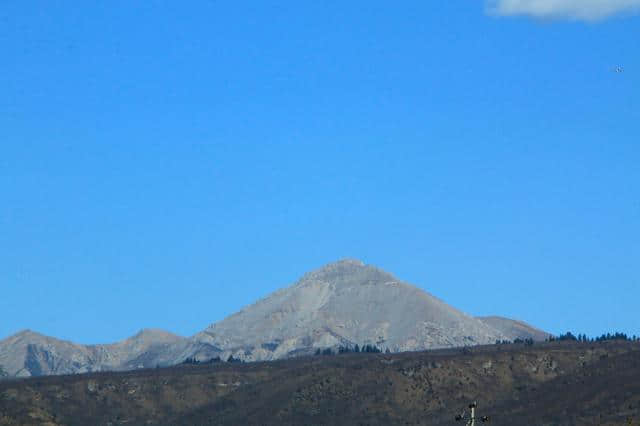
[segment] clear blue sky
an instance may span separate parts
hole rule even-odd
[[[521,319],[555,333],[569,330],[594,334],[616,330],[640,335],[640,57],[640,16],[623,14],[596,21],[492,15],[481,1],[329,1],[325,2],[125,1],[92,2],[3,0],[0,9],[0,339],[25,328],[85,344],[123,339],[144,327],[162,328],[188,336],[276,289],[290,284],[305,272],[342,257],[354,257],[376,265],[474,315],[497,314]]]

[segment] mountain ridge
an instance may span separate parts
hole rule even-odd
[[[163,330],[146,328],[121,341],[109,344],[83,345],[46,336],[30,330],[23,330],[0,342],[0,364],[12,375],[23,376],[74,373],[173,365],[190,358],[205,360],[217,357],[226,360],[229,356],[246,361],[272,360],[310,354],[319,349],[368,344],[399,352],[493,343],[497,340],[505,340],[521,331],[524,337],[529,337],[534,327],[504,318],[500,321],[476,318],[455,308],[416,286],[398,279],[390,273],[356,259],[349,258],[333,262],[306,273],[289,286],[279,289],[189,337],[181,337]]]

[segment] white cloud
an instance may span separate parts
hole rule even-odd
[[[640,11],[640,0],[486,0],[489,12],[493,14],[507,16],[522,15],[526,15],[539,18],[561,18],[592,21],[602,19],[618,13]]]

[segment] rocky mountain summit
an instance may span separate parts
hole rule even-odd
[[[356,260],[347,259],[332,263],[306,274],[291,286],[279,290],[189,338],[185,338],[160,330],[145,330],[122,342],[104,345],[81,345],[59,340],[29,331],[23,331],[0,342],[0,364],[10,376],[30,376],[112,370],[121,370],[178,364],[188,358],[207,360],[218,357],[225,360],[230,356],[246,361],[271,360],[315,353],[317,349],[367,344],[397,352],[494,343],[498,340],[530,337],[532,326],[502,318],[475,318],[456,309],[417,287],[401,281],[383,270]]]
[[[250,360],[276,359],[297,354],[311,353],[318,348],[333,347],[341,345],[370,344],[396,352],[492,343],[497,339],[507,339],[504,334],[492,327],[456,309],[418,288],[399,280],[389,273],[356,260],[342,260],[306,274],[292,286],[278,291],[218,323],[213,324],[193,338],[233,352],[235,356]]]

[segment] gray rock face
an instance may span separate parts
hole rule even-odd
[[[145,330],[122,342],[106,345],[80,345],[55,339],[29,331],[23,331],[0,342],[0,364],[10,376],[27,376],[131,369],[180,363],[190,356],[204,361],[217,356],[224,360],[231,356],[247,361],[270,360],[313,353],[318,348],[336,347],[340,345],[371,344],[394,351],[408,351],[491,343],[497,340],[513,339],[514,327],[505,328],[503,322],[474,318],[450,306],[433,296],[379,269],[356,260],[342,260],[308,273],[290,287],[279,290],[189,338],[184,338],[159,330]]]
[[[0,342],[0,364],[10,377],[23,377],[60,374],[69,374],[98,371],[129,369],[141,367],[151,367],[160,354],[180,343],[186,339],[164,331],[147,329],[140,332],[130,338],[114,344],[98,345],[82,345],[60,340],[27,330],[18,333]],[[149,355],[146,363],[138,359],[145,354]]]

